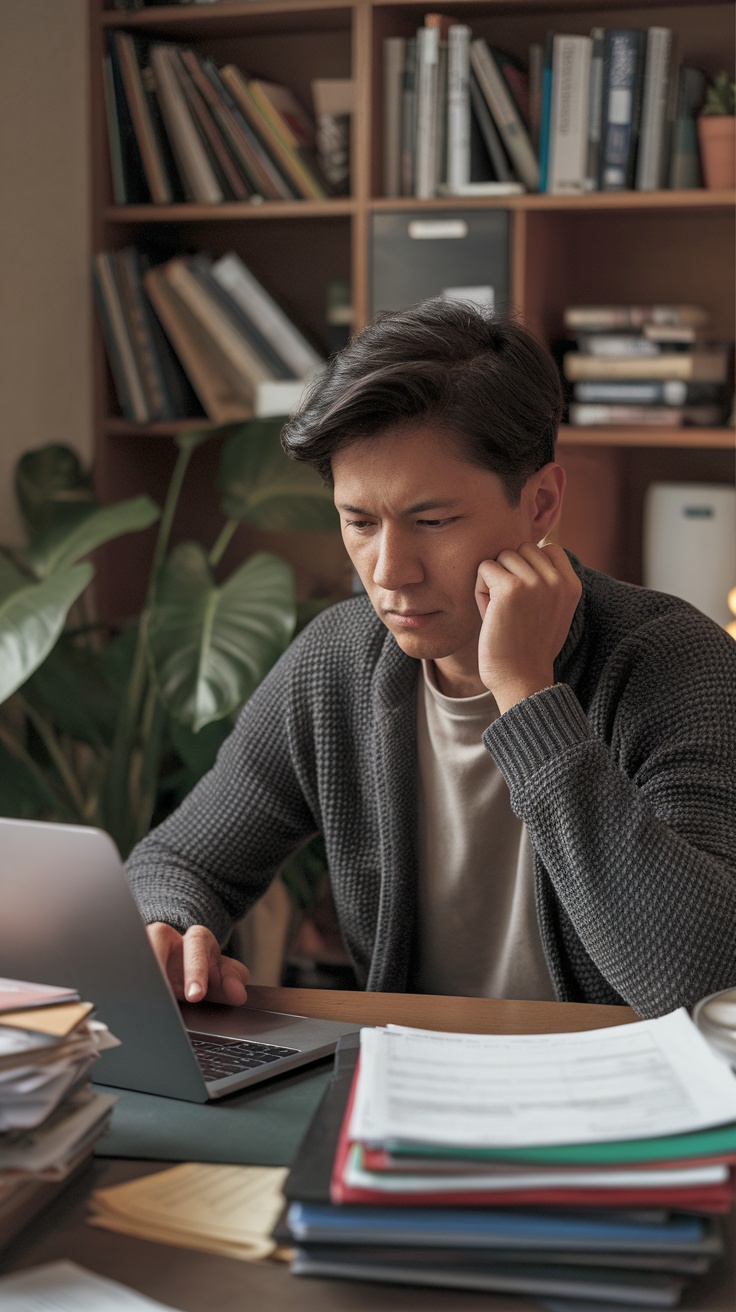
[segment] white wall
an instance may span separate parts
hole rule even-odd
[[[85,0],[0,0],[0,541],[18,540],[22,530],[14,506],[11,481],[14,462],[23,451],[53,441],[66,442],[88,460],[92,445],[89,277],[89,189],[87,19]]]

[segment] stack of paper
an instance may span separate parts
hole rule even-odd
[[[322,1113],[287,1182],[289,1232],[299,1245],[293,1269],[297,1273],[464,1287],[642,1306],[676,1307],[687,1278],[703,1272],[721,1249],[715,1213],[727,1212],[733,1204],[736,1155],[736,1078],[705,1042],[683,1010],[658,1020],[582,1033],[534,1036],[487,1036],[438,1033],[394,1027],[361,1031],[360,1052],[344,1049]],[[317,1160],[319,1141],[330,1160],[329,1185]]]
[[[0,1232],[3,1244],[8,1242],[91,1156],[94,1143],[106,1130],[115,1098],[91,1092],[90,1072],[99,1052],[118,1044],[105,1026],[89,1018],[93,1005],[82,1001],[72,991],[0,979]]]
[[[279,1255],[272,1232],[283,1206],[282,1188],[287,1171],[281,1168],[184,1163],[163,1171],[95,1192],[90,1224],[155,1241],[252,1261]]]

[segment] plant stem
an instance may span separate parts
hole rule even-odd
[[[29,703],[22,696],[18,699],[28,719],[38,733],[80,819],[84,819],[85,809],[85,800],[71,766],[49,722]]]
[[[220,562],[240,522],[239,520],[232,518],[226,522],[211,550],[208,557],[208,564],[213,571]]]
[[[0,722],[0,741],[11,755],[21,762],[25,768],[33,777],[40,790],[46,797],[53,812],[62,814],[65,819],[79,820],[77,813],[72,813],[48,782],[43,772],[23,746],[4,725]]]

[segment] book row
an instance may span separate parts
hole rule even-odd
[[[702,185],[695,118],[705,99],[706,77],[699,69],[678,62],[675,33],[669,28],[593,28],[588,36],[549,32],[546,43],[530,44],[528,69],[481,37],[474,38],[470,27],[439,14],[427,14],[415,37],[389,37],[384,40],[384,192],[389,197],[512,193],[525,190],[565,195],[631,189],[691,188]]]
[[[93,260],[93,280],[111,370],[120,407],[127,421],[140,424],[202,415],[218,424],[256,416],[287,414],[299,400],[307,376],[322,364],[322,358],[235,253],[215,260],[203,252],[154,265],[134,247],[98,253]]]
[[[103,70],[114,201],[118,204],[195,202],[214,205],[229,201],[295,200],[300,199],[323,200],[341,188],[325,178],[318,161],[314,122],[288,86],[249,76],[231,63],[219,67],[213,59],[175,44],[143,41],[118,30],[110,34]]]
[[[628,426],[711,427],[726,422],[731,391],[728,386],[732,354],[731,344],[708,340],[707,333],[710,316],[704,307],[693,305],[570,307],[564,313],[565,326],[571,334],[562,358],[562,370],[570,391],[569,422],[576,427],[601,424]]]

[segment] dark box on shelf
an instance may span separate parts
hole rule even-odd
[[[481,210],[460,209],[451,211],[421,210],[373,214],[371,229],[370,317],[381,311],[403,308],[429,297],[444,295],[474,301],[502,314],[508,307],[509,285],[509,213],[501,209]]]

